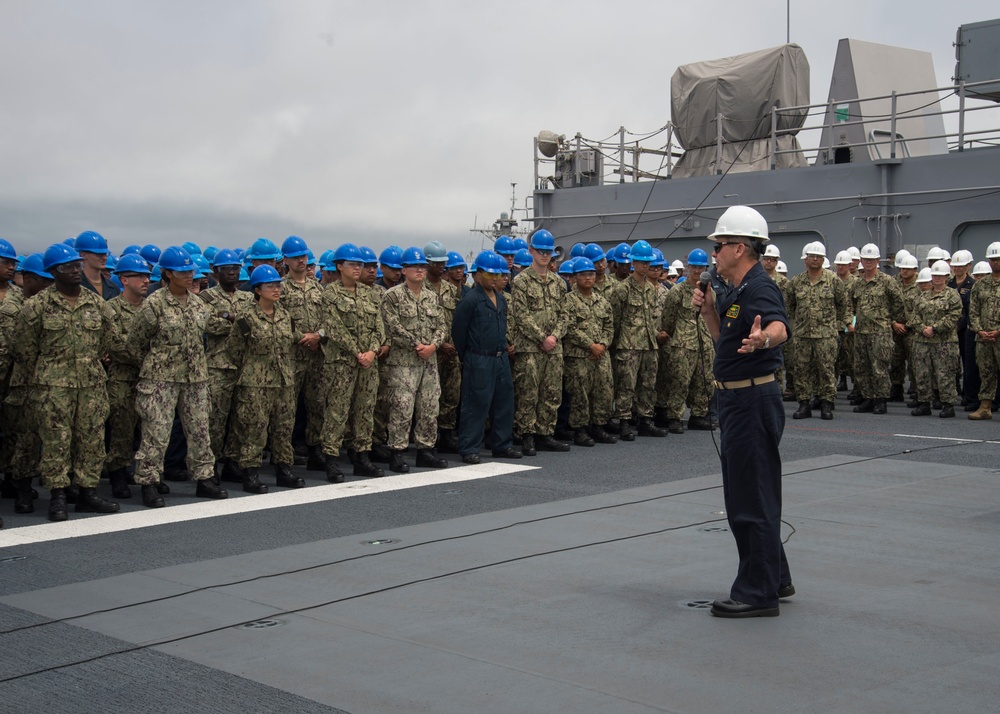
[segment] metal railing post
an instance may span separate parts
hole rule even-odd
[[[672,123],[668,123],[668,127],[667,142],[666,146],[667,156],[667,176],[672,177],[672,136],[673,130]]]
[[[964,149],[965,119],[965,104],[966,92],[964,80],[960,80],[958,93],[959,97],[958,151],[963,153]]]
[[[897,93],[894,89],[891,96],[891,118],[890,141],[890,159],[896,159],[896,137],[897,115]]]
[[[619,169],[620,179],[619,183],[625,183],[625,150],[624,146],[625,136],[625,130],[624,126],[620,126],[619,133],[619,161],[620,167]]]
[[[534,182],[536,190],[540,190],[541,189],[539,173],[540,163],[538,145],[538,138],[534,137],[533,141],[534,155]]]
[[[826,164],[835,163],[834,156],[834,136],[835,132],[834,128],[836,121],[834,104],[834,100],[831,99],[828,103],[828,118],[829,116],[828,132],[829,140],[827,149]]]
[[[722,166],[722,126],[723,116],[721,112],[717,116],[717,140],[716,165],[717,169],[716,171],[717,175],[721,175],[723,173]]]
[[[777,110],[776,106],[772,106],[771,115],[771,139],[769,152],[770,154],[770,170],[776,170],[776,157],[777,147],[776,143],[777,139],[776,131],[777,125]]]
[[[579,187],[582,180],[582,172],[580,167],[581,155],[580,156],[582,135],[578,132],[575,137],[576,139],[576,151],[574,159],[575,177],[575,186]]]

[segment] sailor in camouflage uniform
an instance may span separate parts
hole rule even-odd
[[[660,362],[657,386],[657,403],[663,410],[667,428],[670,433],[680,434],[684,432],[682,419],[686,403],[690,408],[688,430],[712,430],[713,426],[709,414],[709,404],[714,388],[712,366],[715,357],[714,344],[704,319],[692,303],[693,292],[698,285],[697,276],[708,267],[708,255],[703,249],[695,249],[688,255],[686,272],[691,278],[677,285],[668,292],[659,328],[668,336],[660,350]]]
[[[136,458],[135,482],[140,485],[144,504],[152,509],[166,505],[155,487],[161,480],[164,458],[176,410],[187,440],[187,464],[196,483],[196,495],[216,499],[228,496],[214,477],[214,462],[208,421],[211,408],[206,355],[203,340],[206,325],[213,313],[209,305],[189,290],[194,278],[195,266],[189,254],[180,247],[173,246],[164,250],[160,258],[161,275],[166,286],[148,297],[132,321],[128,341],[129,349],[141,366],[137,388],[136,410],[142,421],[142,439]]]
[[[302,488],[305,481],[291,473],[293,460],[292,437],[295,416],[296,384],[294,350],[305,334],[294,329],[291,314],[279,302],[282,292],[281,277],[275,268],[263,264],[251,273],[249,284],[256,302],[248,309],[244,310],[234,324],[226,343],[226,352],[239,371],[234,401],[234,430],[241,435],[239,465],[242,470],[243,491],[256,494],[267,493],[267,486],[260,482],[258,472],[265,446],[269,443],[279,487]]]
[[[970,294],[969,317],[969,329],[976,333],[976,362],[980,372],[979,408],[968,416],[970,420],[992,420],[992,403],[997,389],[998,371],[1000,371],[1000,311],[1000,242],[994,242],[987,247],[986,256],[992,273],[977,281]]]
[[[390,469],[398,473],[407,473],[409,468],[402,458],[408,444],[412,422],[414,442],[417,448],[416,465],[442,469],[448,465],[446,460],[437,456],[434,447],[437,440],[437,420],[440,396],[437,353],[449,330],[436,293],[423,287],[427,263],[424,253],[419,248],[409,247],[402,254],[404,283],[385,292],[380,310],[391,347],[387,358],[390,412],[388,427],[388,445],[391,452]]]
[[[890,378],[891,384],[889,401],[904,401],[903,387],[908,370],[911,382],[914,385],[914,362],[912,353],[915,334],[904,324],[895,322],[892,326],[894,344],[892,360],[890,366]],[[897,254],[895,265],[899,271],[895,278],[902,294],[906,314],[909,315],[921,293],[920,288],[916,283],[917,259],[908,253]]]
[[[835,258],[834,265],[836,275],[844,285],[845,291],[848,296],[848,313],[846,317],[846,327],[838,333],[838,351],[836,371],[840,376],[838,391],[844,391],[848,390],[847,381],[848,376],[854,383],[854,390],[858,391],[853,368],[853,337],[854,323],[853,306],[850,301],[851,287],[857,279],[850,271],[852,264],[851,255],[846,251],[840,251]]]
[[[16,314],[24,300],[22,289],[13,282],[18,258],[16,251],[12,245],[4,239],[0,239],[0,304],[9,304],[8,309]],[[13,444],[12,432],[15,428],[7,418],[5,413],[0,413],[2,419],[0,431],[5,437],[0,445],[0,464],[8,465],[12,454]],[[6,398],[11,373],[12,363],[7,356],[0,363],[0,403]],[[8,474],[2,485],[2,496],[13,498],[16,492]]]
[[[380,348],[377,357],[379,380],[375,412],[373,416],[373,428],[371,460],[389,463],[390,455],[387,443],[387,428],[389,412],[388,393],[388,373],[386,362],[390,348],[387,340]],[[400,262],[402,254],[402,247],[392,245],[382,251],[379,257],[379,265],[383,276],[376,281],[374,288],[380,311],[381,300],[385,292],[402,281],[402,266]]]
[[[805,270],[787,282],[784,292],[787,313],[792,326],[792,341],[794,345],[796,392],[800,406],[793,419],[811,418],[810,400],[816,397],[820,402],[821,419],[832,420],[836,389],[837,333],[846,327],[849,310],[847,292],[843,282],[833,273],[823,268],[826,250],[822,242],[816,241],[805,246]]]
[[[371,463],[370,456],[373,429],[372,416],[375,406],[379,376],[374,362],[384,340],[384,329],[373,290],[360,282],[363,256],[355,244],[345,243],[337,248],[332,260],[341,279],[328,285],[323,293],[325,320],[323,343],[324,363],[323,388],[326,395],[321,442],[327,479],[333,483],[344,482],[344,477],[337,462],[348,428],[354,436],[354,475],[369,477],[383,476],[382,470]]]
[[[654,425],[653,418],[657,371],[659,319],[660,315],[657,289],[646,280],[647,271],[654,257],[652,247],[645,241],[640,240],[632,247],[630,255],[634,272],[616,285],[610,297],[614,315],[615,333],[612,358],[615,386],[615,410],[619,419],[621,440],[633,441],[636,434],[629,421],[634,417],[638,418],[638,435],[643,436],[664,437],[669,432]]]
[[[860,386],[862,401],[853,411],[861,413],[885,414],[888,410],[886,404],[890,389],[889,367],[892,355],[892,323],[906,322],[906,313],[902,294],[896,281],[879,270],[880,250],[875,244],[866,244],[861,251],[862,271],[849,293],[856,318],[854,364],[856,377]]]
[[[451,333],[454,311],[461,297],[461,291],[444,278],[448,256],[447,250],[440,242],[434,241],[425,245],[424,252],[428,262],[427,276],[423,285],[437,294],[443,313],[446,327],[446,336],[437,355],[441,393],[438,418],[438,427],[440,431],[438,450],[446,453],[458,453],[457,426],[458,411],[461,394],[462,366]]]
[[[22,362],[29,374],[41,447],[39,467],[44,487],[50,490],[49,519],[55,521],[67,520],[65,489],[73,482],[79,487],[76,512],[117,512],[120,506],[96,496],[105,457],[104,426],[108,414],[107,379],[102,361],[108,350],[115,330],[110,311],[102,298],[82,288],[82,260],[75,250],[61,243],[46,249],[43,265],[55,278],[54,286],[47,288],[26,303],[19,314],[12,345],[15,359]]]
[[[955,380],[955,373],[958,362],[958,346],[957,327],[963,311],[961,298],[955,289],[947,287],[946,283],[950,276],[950,268],[945,261],[936,261],[931,269],[931,290],[919,293],[908,315],[908,325],[914,336],[912,346],[912,361],[915,374],[918,404],[911,414],[917,417],[931,414],[931,402],[935,384],[939,389],[941,404],[940,418],[955,417],[954,407],[958,397]]]
[[[604,426],[611,417],[613,406],[613,380],[609,349],[614,337],[613,313],[610,303],[594,289],[596,274],[593,262],[585,257],[579,257],[575,265],[576,285],[565,297],[565,311],[567,318],[567,329],[564,341],[564,368],[566,389],[570,398],[569,426],[574,430],[574,444],[590,447],[597,443],[611,444],[617,442],[618,438],[606,432]]]
[[[778,382],[785,385],[785,389],[783,397],[785,401],[795,401],[794,370],[794,347],[791,339],[783,345],[783,365],[778,371],[776,375]],[[780,288],[784,299],[788,301],[785,291],[789,279],[776,269],[780,258],[780,250],[776,245],[768,244],[760,261],[765,272]]]

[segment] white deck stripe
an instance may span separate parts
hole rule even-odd
[[[425,486],[450,484],[537,469],[541,467],[505,462],[487,462],[477,465],[469,465],[431,471],[388,476],[383,478],[278,491],[264,495],[252,496],[214,501],[210,500],[159,509],[148,509],[104,516],[73,519],[72,507],[70,507],[70,520],[62,523],[47,523],[0,531],[0,548],[124,531],[176,523],[321,502],[357,496],[395,491]],[[40,509],[44,518],[47,501],[43,498],[36,502],[36,514]]]
[[[921,435],[899,434],[893,434],[894,437],[907,438],[913,438],[935,440],[939,440],[959,442],[979,443],[992,444],[998,444],[1000,441],[977,439],[970,439],[947,437],[942,437]]]

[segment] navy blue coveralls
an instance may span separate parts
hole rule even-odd
[[[494,453],[499,453],[511,448],[514,410],[514,392],[510,365],[507,353],[507,303],[502,291],[493,291],[497,302],[495,306],[478,283],[458,304],[453,314],[452,336],[463,365],[458,439],[460,454],[478,453],[482,445],[486,418],[491,418],[491,445]]]
[[[778,607],[777,591],[780,585],[792,583],[780,536],[781,504],[781,464],[779,446],[785,421],[780,385],[775,381],[734,389],[716,388],[721,436],[721,459],[725,504],[730,529],[737,543],[740,566],[729,597],[740,602],[760,607]],[[715,347],[714,375],[717,382],[731,382],[773,376],[783,361],[781,347],[744,354],[736,352],[749,335],[755,316],[760,315],[762,329],[775,320],[784,323],[790,337],[791,333],[780,289],[767,275],[758,263],[747,273],[740,285],[715,296],[720,319],[720,334]]]

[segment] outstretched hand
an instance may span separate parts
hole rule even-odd
[[[742,344],[737,353],[744,354],[754,352],[756,349],[763,348],[767,337],[761,325],[761,315],[755,316],[755,318],[749,334],[747,338],[743,339]]]

